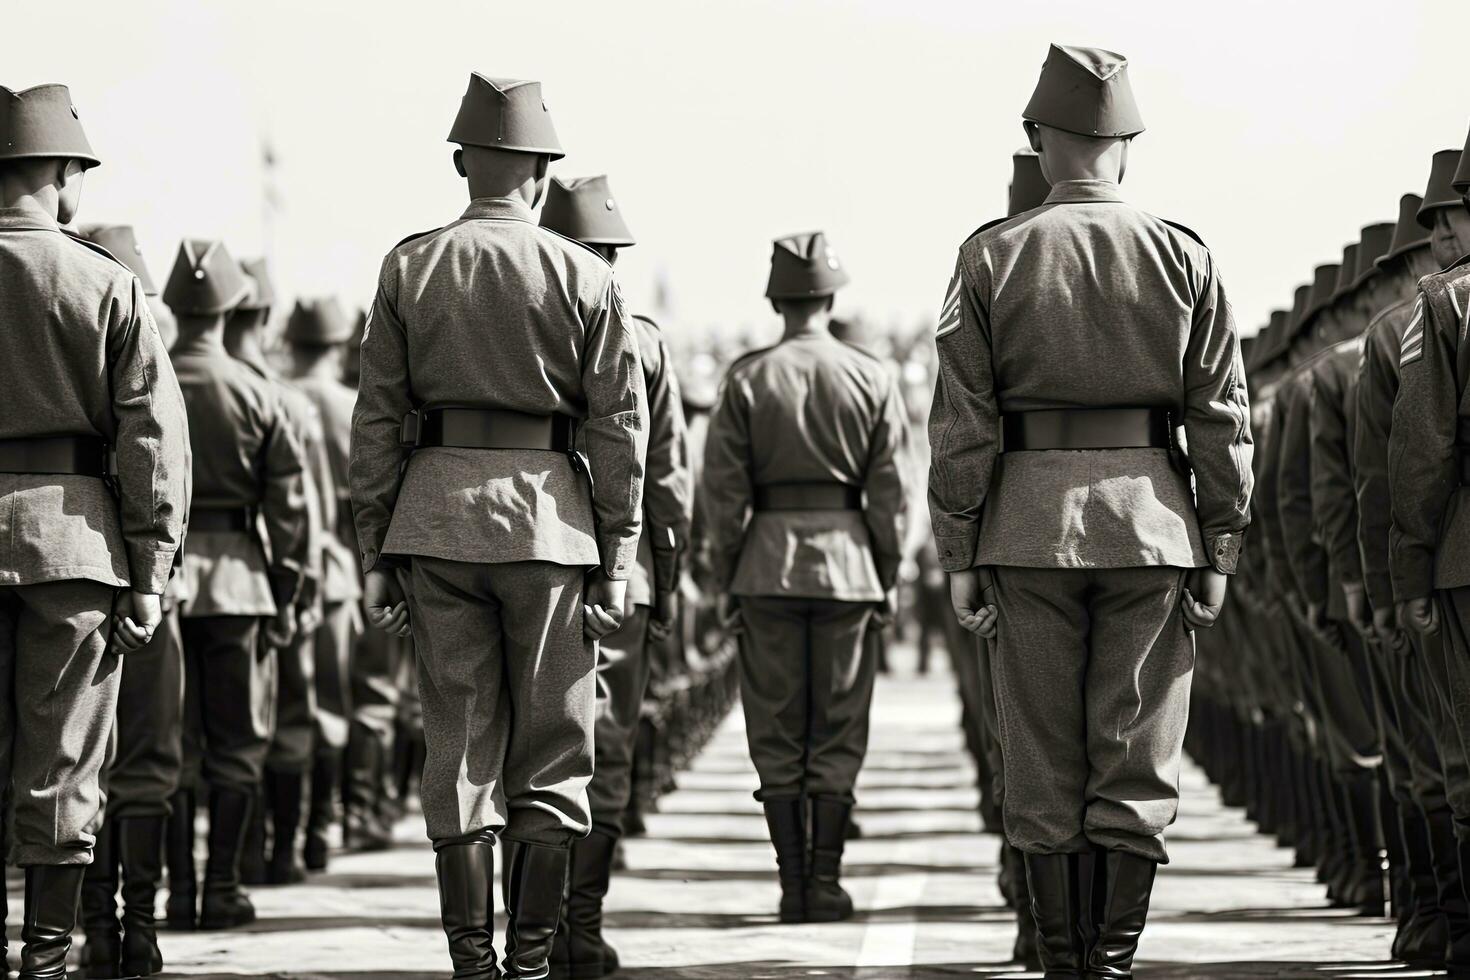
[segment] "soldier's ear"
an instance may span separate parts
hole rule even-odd
[[[1033,151],[1039,154],[1042,153],[1042,145],[1039,126],[1035,123],[1030,121],[1025,121],[1022,126],[1027,136],[1029,145]]]
[[[1132,137],[1124,138],[1121,153],[1121,157],[1119,165],[1119,183],[1121,183],[1126,173],[1132,139]]]
[[[457,148],[453,153],[453,160],[456,171],[461,178],[468,177],[463,162],[463,149]]]

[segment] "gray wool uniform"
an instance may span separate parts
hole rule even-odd
[[[1213,258],[1193,234],[1127,205],[1111,181],[1066,181],[1056,184],[1041,209],[982,230],[962,245],[938,329],[939,378],[930,419],[930,510],[941,562],[948,572],[989,565],[994,571],[999,623],[992,661],[1006,776],[1004,820],[1010,842],[1024,851],[1061,854],[1100,845],[1166,861],[1161,834],[1176,816],[1178,775],[1194,659],[1193,641],[1181,621],[1179,594],[1189,569],[1211,565],[1228,574],[1236,568],[1252,485],[1249,415],[1238,338]],[[1185,432],[1195,485],[1166,449],[1000,452],[1001,418],[1005,413],[1094,407],[1167,408]]]
[[[517,198],[474,199],[458,221],[401,243],[385,258],[362,346],[362,373],[353,423],[351,489],[364,570],[398,568],[408,585],[424,718],[426,756],[421,793],[429,838],[439,843],[494,832],[525,843],[564,846],[591,829],[586,790],[592,774],[596,649],[583,635],[582,586],[589,568],[626,580],[635,565],[642,518],[647,402],[636,334],[608,264],[592,251],[536,226],[531,209]],[[406,448],[400,444],[400,423],[408,411],[438,404],[576,417],[591,484],[566,453],[527,449]]]

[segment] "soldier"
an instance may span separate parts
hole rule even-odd
[[[362,631],[360,573],[355,555],[355,533],[352,527],[348,469],[351,419],[356,393],[340,381],[346,346],[354,327],[334,298],[298,301],[287,322],[284,337],[291,359],[291,382],[314,403],[321,421],[335,499],[323,499],[323,523],[326,533],[321,599],[323,607],[322,621],[313,638],[316,699],[315,748],[311,774],[304,855],[306,870],[323,871],[328,865],[328,830],[337,813],[336,802],[353,709],[352,690],[352,650]]]
[[[134,654],[152,640],[162,621],[161,600],[182,536],[188,501],[188,433],[179,388],[154,324],[140,279],[104,249],[61,233],[76,216],[86,170],[98,164],[65,85],[44,85],[18,91],[0,87],[0,299],[0,380],[5,392],[5,411],[0,414],[0,510],[8,524],[0,539],[0,756],[10,808],[8,861],[25,869],[25,891],[20,978],[31,980],[64,975],[85,869],[92,859],[105,801],[98,782],[115,716],[123,660],[107,652]],[[136,832],[129,849],[139,855],[129,885],[141,892],[149,868]],[[116,478],[108,476],[108,451],[116,455]]]
[[[567,967],[573,977],[601,977],[619,969],[618,955],[602,938],[602,903],[609,886],[615,848],[624,831],[623,816],[632,796],[632,762],[642,705],[650,677],[650,642],[666,641],[675,624],[682,563],[689,536],[692,505],[685,420],[671,357],[656,323],[637,314],[634,318],[648,403],[643,528],[636,567],[629,579],[626,614],[619,628],[601,640],[598,659],[599,700],[595,736],[595,763],[588,791],[592,820],[592,833],[572,845],[568,900],[553,962]],[[612,265],[622,248],[637,244],[603,175],[567,180],[552,177],[541,217],[541,226],[593,249]]]
[[[116,720],[107,764],[101,778],[107,801],[106,819],[97,834],[93,862],[87,869],[81,896],[82,925],[87,937],[83,955],[89,977],[151,976],[163,968],[156,937],[155,904],[162,871],[164,830],[171,800],[178,787],[182,762],[183,658],[177,603],[187,596],[180,576],[172,575],[166,585],[161,604],[163,619],[148,643],[128,656],[119,686]],[[136,275],[155,319],[157,290],[130,225],[92,225],[82,227],[82,238],[106,249]],[[120,884],[124,903],[123,919],[119,922],[117,900]],[[176,551],[175,571],[182,556]]]
[[[241,270],[252,288],[247,298],[228,316],[224,338],[227,351],[275,389],[283,413],[308,463],[302,475],[308,529],[301,559],[304,574],[295,605],[296,626],[291,643],[278,651],[274,695],[275,721],[263,779],[257,790],[241,860],[241,878],[245,884],[288,884],[304,880],[304,868],[296,856],[297,835],[302,822],[305,781],[313,760],[317,712],[314,671],[316,629],[321,621],[327,518],[335,519],[336,494],[320,416],[314,403],[282,378],[266,359],[263,335],[277,296],[264,258],[242,262]],[[269,861],[265,857],[267,808],[271,819],[271,851]]]
[[[740,652],[742,697],[752,758],[761,782],[758,792],[778,862],[782,922],[837,921],[852,916],[852,901],[840,884],[841,862],[857,776],[864,758],[876,664],[864,652],[864,635],[876,610],[890,610],[901,554],[905,493],[897,455],[905,437],[906,418],[896,383],[875,357],[833,338],[827,327],[834,295],[850,279],[820,231],[776,240],[766,295],[786,326],[778,345],[747,354],[730,366],[708,431],[702,484],[708,511],[712,581],[727,615],[738,615],[745,629]]]
[[[1396,625],[1389,555],[1391,516],[1388,448],[1394,399],[1397,393],[1400,344],[1414,306],[1415,283],[1434,270],[1428,235],[1416,219],[1424,198],[1408,193],[1401,198],[1399,218],[1389,250],[1375,263],[1393,300],[1381,307],[1367,327],[1355,388],[1357,423],[1353,437],[1353,475],[1357,497],[1357,541],[1363,569],[1363,585],[1371,620],[1370,636],[1397,668],[1395,689],[1403,717],[1418,722],[1423,735],[1408,742],[1415,810],[1399,807],[1399,827],[1412,868],[1428,860],[1431,875],[1414,874],[1409,908],[1401,912],[1393,950],[1394,957],[1422,967],[1441,968],[1454,964],[1450,946],[1470,940],[1470,913],[1461,884],[1452,815],[1445,795],[1451,772],[1457,784],[1470,779],[1458,737],[1434,693],[1433,679],[1418,636]]]
[[[1043,966],[1049,974],[1129,976],[1158,864],[1167,859],[1160,835],[1176,816],[1179,765],[1194,652],[1190,631],[1214,624],[1238,560],[1252,484],[1248,405],[1235,326],[1212,256],[1192,233],[1129,207],[1118,192],[1132,138],[1144,129],[1129,86],[1126,59],[1104,50],[1053,45],[1023,119],[1052,190],[1043,209],[981,231],[962,245],[937,332],[940,371],[931,418],[930,514],[957,615],[968,629],[996,640],[992,663],[1006,772],[1004,814],[1008,839],[1023,851]],[[1118,359],[1112,370],[1073,370],[1065,350]],[[1185,428],[1195,492],[1172,437],[1175,425]]]
[[[450,133],[456,169],[467,179],[471,202],[462,216],[444,228],[406,238],[384,260],[361,352],[360,392],[353,419],[351,485],[370,624],[415,638],[427,749],[421,795],[427,831],[436,851],[442,917],[457,977],[498,977],[492,931],[492,843],[500,836],[517,844],[506,870],[509,913],[505,955],[509,977],[545,977],[563,900],[571,843],[591,830],[586,787],[592,775],[596,640],[618,628],[640,535],[647,407],[636,334],[608,264],[594,252],[536,226],[531,209],[544,192],[549,161],[563,155],[536,82],[473,75]]]
[[[280,389],[228,354],[224,345],[225,318],[252,292],[249,282],[222,242],[187,239],[181,246],[163,296],[177,318],[180,337],[172,357],[186,403],[192,440],[195,497],[184,567],[192,590],[182,620],[186,670],[186,757],[190,774],[198,766],[209,789],[208,859],[198,925],[206,929],[232,928],[254,920],[254,908],[240,886],[240,851],[271,741],[276,650],[291,646],[308,555],[309,526],[302,449],[281,402]],[[192,855],[193,786],[186,782],[172,814],[179,824],[169,834],[170,896],[167,907],[171,926],[194,928],[196,888]]]

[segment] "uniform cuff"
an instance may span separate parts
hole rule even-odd
[[[617,581],[625,581],[631,576],[633,568],[637,565],[637,550],[638,540],[636,534],[631,540],[623,538],[604,539],[601,550],[603,574],[610,580]]]
[[[177,549],[170,547],[156,547],[152,548],[129,548],[129,587],[132,591],[154,595],[162,595],[171,574]]]
[[[1434,593],[1432,568],[1427,567],[1408,570],[1395,569],[1393,573],[1393,589],[1395,601],[1399,603],[1417,599],[1430,597]]]
[[[1237,571],[1243,540],[1243,533],[1224,532],[1216,535],[1209,544],[1210,561],[1215,570],[1228,575],[1233,575]]]
[[[940,565],[946,572],[961,571],[973,567],[978,533],[952,536],[936,536],[936,546]]]

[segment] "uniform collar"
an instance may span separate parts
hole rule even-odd
[[[1044,204],[1091,203],[1107,202],[1112,203],[1120,203],[1124,200],[1120,193],[1118,184],[1111,181],[1094,179],[1060,181],[1054,184]]]
[[[521,198],[486,198],[473,198],[462,215],[461,220],[485,219],[490,220],[516,220],[534,222],[533,211]]]
[[[60,232],[60,226],[54,217],[38,209],[23,208],[0,208],[0,231],[34,230]]]

